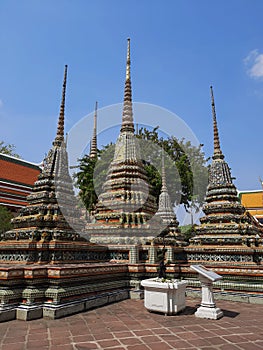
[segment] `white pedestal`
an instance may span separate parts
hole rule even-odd
[[[200,306],[195,313],[195,316],[200,318],[217,319],[223,316],[223,313],[221,309],[217,308],[214,300],[213,291],[213,282],[221,279],[223,277],[213,271],[208,269],[201,265],[191,265],[191,268],[197,272],[198,272],[202,288],[202,301]]]
[[[202,300],[201,305],[197,310],[195,313],[195,316],[200,318],[217,319],[221,318],[223,315],[223,313],[221,309],[216,307],[213,294],[213,283],[207,278],[201,275],[199,275],[200,283],[201,281],[202,291]]]
[[[156,278],[152,278],[141,281],[141,284],[144,288],[144,304],[146,308],[150,311],[162,312],[167,315],[172,315],[177,313],[185,308],[185,290],[187,285],[187,281],[181,281],[161,282]]]
[[[216,307],[212,308],[200,306],[195,313],[195,316],[199,318],[216,319],[218,319],[222,317],[223,315],[223,313],[221,309]]]

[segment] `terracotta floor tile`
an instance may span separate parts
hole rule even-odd
[[[160,340],[160,338],[156,336],[144,336],[140,338],[143,342],[147,344],[152,343],[159,342]]]
[[[199,338],[203,338],[203,339],[211,337],[215,336],[214,335],[212,332],[206,331],[197,331],[199,332],[194,332]]]
[[[20,343],[25,342],[25,336],[14,336],[10,337],[6,337],[3,339],[3,343],[5,344]]]
[[[178,335],[174,334],[161,334],[157,336],[161,339],[160,340],[166,341],[170,340],[168,341],[172,341],[180,339],[179,337],[179,333]]]
[[[138,345],[127,346],[127,350],[149,350],[149,347],[145,345],[140,345],[142,344]],[[113,349],[115,350],[117,348]]]
[[[218,301],[216,305],[225,310],[225,316],[219,320],[197,319],[192,312],[200,301],[195,299],[187,298],[187,312],[174,316],[165,316],[161,314],[150,313],[144,308],[143,300],[128,300],[106,306],[101,308],[70,316],[63,319],[53,320],[44,319],[26,322],[16,320],[0,324],[0,340],[2,344],[0,350],[38,350],[40,345],[42,350],[90,350],[94,349],[105,350],[164,350],[183,349],[187,345],[187,349],[218,350],[252,350],[263,349],[263,332],[262,323],[263,305],[257,305],[223,301]]]
[[[221,337],[212,337],[207,339],[206,338],[207,342],[208,342],[212,345],[220,345],[228,343],[228,341]]]
[[[143,344],[143,343],[139,338],[135,337],[131,338],[127,338],[119,339],[120,342],[124,345],[130,345]]]
[[[104,349],[111,347],[113,347],[121,345],[119,341],[115,339],[113,340],[108,340],[102,341],[98,341],[98,344]]]
[[[248,342],[250,343],[246,343],[238,344],[238,346],[243,350],[257,350],[262,349],[262,346],[256,344],[256,343]]]
[[[210,342],[208,340],[201,338],[197,339],[189,339],[188,342],[189,343],[194,346],[198,348],[207,347],[205,346],[209,347],[211,346]]]
[[[70,343],[71,343],[71,339],[68,335],[67,337],[53,338],[51,338],[51,344],[54,345],[66,345]]]
[[[223,338],[232,343],[237,344],[246,342],[246,339],[242,337],[239,335],[232,334],[234,335],[229,335],[223,336]]]
[[[114,337],[119,339],[126,338],[130,338],[134,336],[133,332],[129,331],[123,331],[119,332],[114,332],[112,333]]]
[[[200,338],[200,334],[199,336],[198,333],[191,332],[190,330],[187,332],[182,332],[177,334],[178,337],[185,340],[193,339],[197,339]]]
[[[133,331],[134,335],[138,336],[142,336],[153,335],[153,331],[149,330],[150,329],[146,330],[148,329],[145,329],[141,330],[135,330]]]
[[[221,346],[220,345],[220,350],[240,350],[240,347],[235,345],[236,344],[226,344]],[[252,348],[251,350],[253,350]]]
[[[258,333],[251,333],[247,334],[245,333],[241,334],[243,333],[239,334],[242,338],[243,338],[250,341],[254,341],[263,340],[263,334],[261,334],[257,332]]]
[[[88,334],[84,335],[73,335],[72,338],[73,342],[77,343],[80,342],[85,342],[94,341],[94,337],[92,335]]]
[[[175,349],[172,346],[164,342],[160,342],[158,343],[150,344],[146,345],[152,350],[166,350]]]
[[[154,328],[151,330],[152,334],[161,335],[166,335],[171,334],[171,332],[168,328],[164,328],[165,327],[161,328]]]
[[[168,344],[172,346],[175,349],[190,349],[188,348],[192,345],[188,345],[191,344],[186,341],[180,340],[176,340],[174,341],[168,341]]]
[[[94,343],[88,342],[84,343],[76,344],[74,346],[74,350],[76,349],[77,350],[94,350],[99,349],[98,345]]]
[[[58,338],[69,337],[71,335],[69,330],[52,329],[51,329],[50,332],[50,336],[53,338]]]
[[[211,332],[215,335],[231,335],[232,333],[233,332],[228,329],[221,328],[219,329],[214,330]]]
[[[189,330],[190,331],[194,332],[195,331],[202,331],[205,329],[202,326],[198,325],[184,325],[186,326],[176,328],[175,329],[176,332],[181,331],[179,332],[184,332]]]
[[[1,346],[1,350],[24,350],[24,343],[16,343],[11,344],[4,344]]]
[[[41,349],[47,347],[49,347],[49,341],[41,340],[41,339],[38,341],[28,341],[26,344],[26,349],[31,350]]]
[[[44,331],[44,332],[33,334],[35,333],[31,334],[33,333],[28,334],[28,338],[27,339],[31,341],[38,340],[41,338],[42,339],[48,339],[48,335],[49,336],[47,331]]]
[[[80,335],[84,335],[91,334],[91,332],[89,328],[85,326],[86,327],[77,327],[73,326],[75,327],[70,328],[70,334],[73,336]]]
[[[108,339],[106,340],[111,339],[112,339],[115,337],[112,335],[113,334],[108,332],[104,332],[102,333],[94,334],[93,336],[95,341],[99,340],[103,340]]]

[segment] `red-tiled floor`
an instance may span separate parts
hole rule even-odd
[[[181,349],[207,349],[233,350],[237,349],[250,350],[263,349],[263,305],[257,305],[224,301],[218,301],[217,306],[224,310],[225,316],[219,320],[211,320],[199,319],[194,316],[195,308],[200,300],[187,299],[187,307],[183,313],[175,316],[165,316],[160,314],[150,313],[143,307],[143,301],[128,300],[113,304],[97,309],[58,320],[47,320],[43,319],[27,322],[17,320],[0,324],[0,350],[59,350],[86,350],[96,349],[119,350],[158,350]]]

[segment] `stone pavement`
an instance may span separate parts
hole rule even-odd
[[[225,301],[217,301],[217,306],[224,310],[225,316],[218,320],[197,319],[194,315],[195,310],[201,300],[186,298],[187,308],[181,314],[173,316],[165,316],[161,314],[150,313],[143,307],[143,300],[127,300],[83,313],[57,320],[49,320],[43,319],[27,322],[15,320],[10,322],[0,324],[0,350],[87,350],[96,349],[119,350],[158,350],[181,349],[211,349],[230,350],[241,349],[252,350],[263,349],[263,305],[249,304]]]

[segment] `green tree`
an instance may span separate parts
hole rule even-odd
[[[160,137],[158,133],[158,127],[155,127],[152,131],[145,128],[140,129],[137,136],[140,139],[151,142],[147,142],[148,146],[148,151],[147,147],[143,147],[143,156],[147,164],[146,169],[150,183],[154,189],[154,196],[158,199],[161,189],[162,184],[160,171],[152,165],[157,158],[161,165],[162,152],[162,148],[166,157],[165,166],[168,190],[172,203],[188,205],[193,193],[193,174],[189,158],[187,154],[184,150],[184,145],[183,140],[180,144],[177,139],[173,136],[166,138]],[[152,143],[156,144],[158,146],[158,151],[153,151]]]
[[[2,233],[10,229],[11,229],[11,220],[13,217],[12,213],[5,207],[2,205],[0,205],[0,233]]]
[[[193,225],[194,212],[198,212],[201,208],[204,202],[204,200],[208,183],[208,168],[207,163],[209,160],[209,158],[205,158],[205,154],[202,150],[202,144],[197,147],[193,146],[189,141],[185,142],[183,139],[179,143],[184,150],[188,157],[190,163],[192,174],[193,186],[191,195],[189,198],[188,206],[187,204],[186,209],[191,215],[191,224]]]
[[[93,208],[93,204],[96,203],[97,197],[96,193],[94,189],[93,178],[93,174],[97,159],[93,159],[88,156],[89,155],[85,155],[80,161],[80,164],[79,171],[75,176],[76,181],[76,185],[80,190],[79,195],[81,199],[83,204],[85,204],[86,209],[90,212]]]
[[[184,237],[184,240],[188,242],[189,242],[190,238],[192,238],[195,234],[195,225],[191,224],[187,224],[189,225],[179,226],[181,233]]]
[[[16,152],[15,154],[15,149],[16,149],[15,145],[11,144],[7,144],[3,141],[0,141],[0,153],[1,153],[12,156],[17,158],[21,158],[20,157]]]
[[[80,189],[79,196],[82,202],[86,208],[89,212],[93,210],[99,194],[106,179],[107,172],[110,164],[113,158],[114,154],[115,145],[111,143],[108,145],[103,147],[102,150],[98,150],[98,158],[90,158],[87,154],[79,160],[79,171],[74,175],[75,179],[75,185]]]
[[[165,166],[168,190],[171,198],[172,203],[183,204],[187,207],[199,207],[203,202],[207,184],[207,173],[206,160],[202,151],[201,146],[196,147],[183,140],[179,141],[173,136],[166,138],[160,137],[158,133],[158,126],[152,130],[141,128],[136,135],[138,139],[145,168],[151,187],[152,194],[158,199],[162,185],[161,173],[162,155],[164,149],[165,161]],[[75,174],[76,181],[76,185],[80,190],[80,197],[85,206],[88,211],[92,210],[97,200],[97,196],[102,190],[110,163],[113,160],[115,145],[111,143],[99,150],[97,159],[90,159],[88,155],[79,160],[79,172]]]

